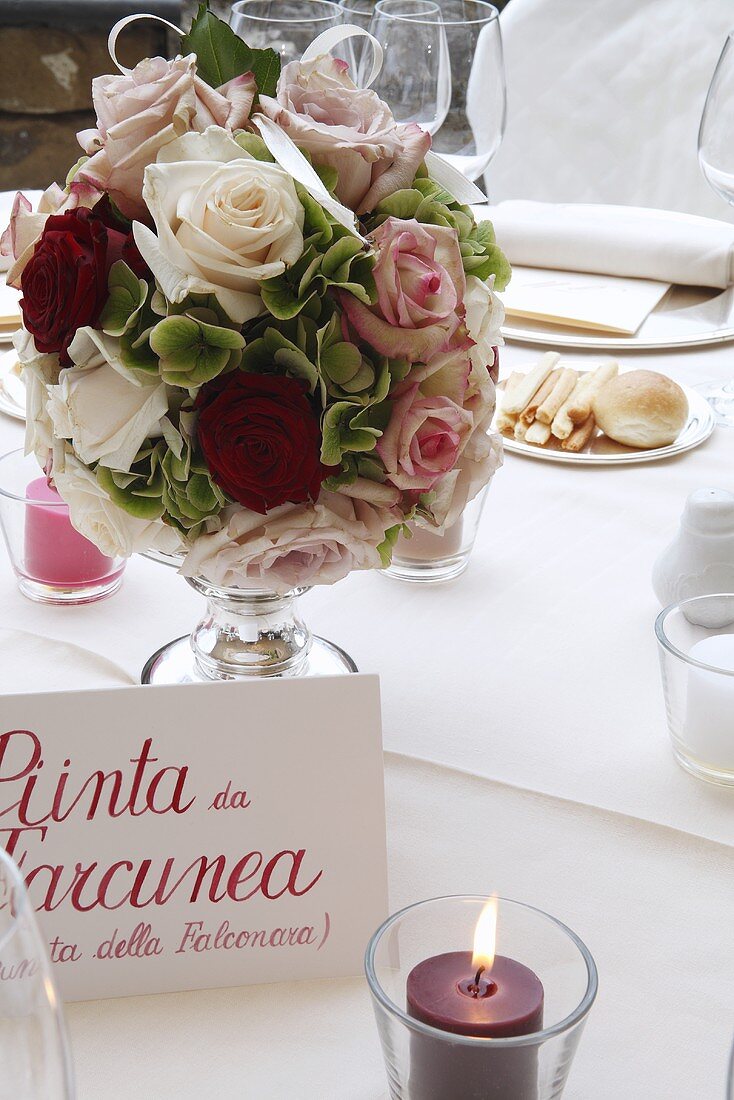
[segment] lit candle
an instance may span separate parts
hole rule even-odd
[[[707,636],[695,643],[689,651],[689,657],[723,671],[711,671],[690,666],[688,677],[688,689],[684,738],[687,749],[700,763],[714,769],[734,771],[734,676],[725,673],[734,673],[734,633]]]
[[[27,503],[25,511],[25,573],[30,579],[58,587],[82,587],[110,578],[114,568],[114,561],[103,554],[71,525],[68,508],[59,495],[48,483],[46,477],[39,477],[27,486],[26,499],[37,503]]]
[[[414,967],[407,979],[407,1011],[410,1016],[444,1032],[478,1038],[504,1038],[529,1034],[542,1030],[544,990],[533,970],[510,958],[495,954],[497,902],[494,898],[485,906],[476,928],[473,951],[448,952],[425,960]],[[411,1037],[410,1097],[423,1100],[537,1100],[537,1050],[534,1046],[522,1047],[464,1046],[416,1033]]]

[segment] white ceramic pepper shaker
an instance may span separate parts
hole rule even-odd
[[[686,501],[677,535],[656,560],[652,573],[653,588],[662,605],[667,605],[685,599],[708,594],[734,592],[734,493],[720,488],[702,488],[691,493]]]

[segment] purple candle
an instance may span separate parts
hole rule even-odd
[[[474,954],[469,951],[449,952],[426,959],[414,967],[407,979],[407,1011],[410,1016],[444,1032],[478,1038],[504,1038],[531,1034],[542,1029],[544,993],[542,983],[532,970],[515,960],[494,954],[495,903],[489,903],[478,923]],[[410,1100],[522,1100],[537,1100],[537,1050],[534,1046],[505,1048],[491,1046],[469,1046],[416,1033],[411,1037]],[[491,945],[478,950],[478,942],[490,927]]]
[[[48,483],[44,476],[29,483],[26,492],[27,500],[39,502],[26,504],[25,527],[25,573],[31,579],[45,584],[73,588],[98,583],[110,577],[114,569],[114,561],[103,554],[71,525],[68,508],[59,495]]]

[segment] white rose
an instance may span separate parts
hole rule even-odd
[[[58,492],[68,505],[72,524],[84,536],[97,546],[102,553],[110,557],[130,557],[133,553],[153,549],[173,554],[181,548],[180,538],[175,531],[158,520],[144,520],[131,515],[112,502],[108,495],[99,485],[92,471],[70,453],[60,454],[57,447],[53,470],[53,481]]]
[[[57,385],[49,386],[47,411],[57,437],[70,440],[75,452],[85,464],[97,463],[124,472],[128,471],[145,439],[161,435],[161,420],[168,411],[167,388],[157,375],[148,378],[140,372],[122,374],[111,364],[85,331],[80,329],[69,347],[69,354],[77,366],[61,370]]]
[[[214,294],[231,319],[239,325],[263,312],[259,282],[278,275],[299,259],[303,250],[303,209],[298,199],[293,179],[279,165],[257,161],[248,154],[221,128],[214,126],[201,133],[189,133],[162,148],[156,164],[146,167],[143,196],[155,223],[157,235],[140,223],[134,223],[134,236],[139,249],[169,300],[178,303],[191,293]]]
[[[25,386],[26,406],[25,454],[35,454],[41,466],[45,465],[48,453],[52,446],[54,435],[53,425],[47,411],[47,406],[50,386],[56,383],[60,369],[59,357],[55,354],[45,354],[37,351],[31,334],[21,327],[14,335],[13,341],[22,369],[22,378]]]
[[[466,326],[474,345],[470,350],[470,356],[474,367],[478,370],[485,370],[493,366],[495,358],[494,348],[504,343],[500,330],[504,320],[504,306],[493,290],[494,276],[487,282],[481,280],[474,276],[468,276],[466,282],[466,291],[464,299]]]
[[[186,576],[202,576],[217,585],[285,591],[301,586],[335,583],[353,570],[382,567],[377,547],[384,539],[386,530],[402,519],[400,512],[350,496],[322,491],[316,504],[277,506],[265,516],[240,508],[233,511],[221,531],[199,537],[186,557],[181,570]]]

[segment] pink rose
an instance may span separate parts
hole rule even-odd
[[[402,490],[418,494],[431,490],[441,476],[454,468],[463,447],[473,428],[473,418],[470,412],[445,395],[432,396],[421,393],[420,382],[407,383],[394,401],[390,420],[384,433],[377,443],[377,450],[386,468],[388,482]]]
[[[274,508],[264,516],[240,507],[223,514],[224,525],[220,531],[200,536],[189,551],[182,568],[185,576],[202,576],[218,585],[287,591],[295,587],[335,583],[353,570],[382,567],[378,547],[384,540],[386,530],[402,521],[402,514],[393,504],[399,494],[391,494],[388,487],[381,486],[385,503],[373,503],[349,492],[335,493],[322,490],[317,502],[298,505],[287,504]]]
[[[336,193],[342,203],[359,213],[373,210],[382,198],[410,185],[431,143],[430,136],[414,124],[397,124],[387,105],[371,90],[357,88],[348,75],[347,64],[326,54],[306,63],[292,62],[284,67],[278,83],[276,98],[260,96],[260,106],[263,112],[285,130],[296,144],[307,151],[317,165],[328,165],[336,169],[339,176]]]
[[[98,77],[93,82],[93,100],[97,115],[97,129],[79,132],[78,140],[91,159],[81,168],[78,176],[105,190],[127,217],[148,217],[141,191],[145,167],[155,162],[160,149],[189,130],[203,132],[209,125],[218,125],[230,131],[244,127],[257,90],[251,72],[233,79],[216,91],[196,76],[196,56],[192,55],[171,61],[158,57],[141,61],[129,74]]]
[[[353,329],[372,347],[382,354],[415,362],[429,360],[436,354],[450,349],[467,347],[470,341],[463,323],[464,311],[463,300],[466,282],[456,231],[448,227],[421,224],[414,220],[388,219],[370,236],[377,253],[374,273],[379,302],[373,307],[366,306],[348,293],[339,294],[339,300]]]

